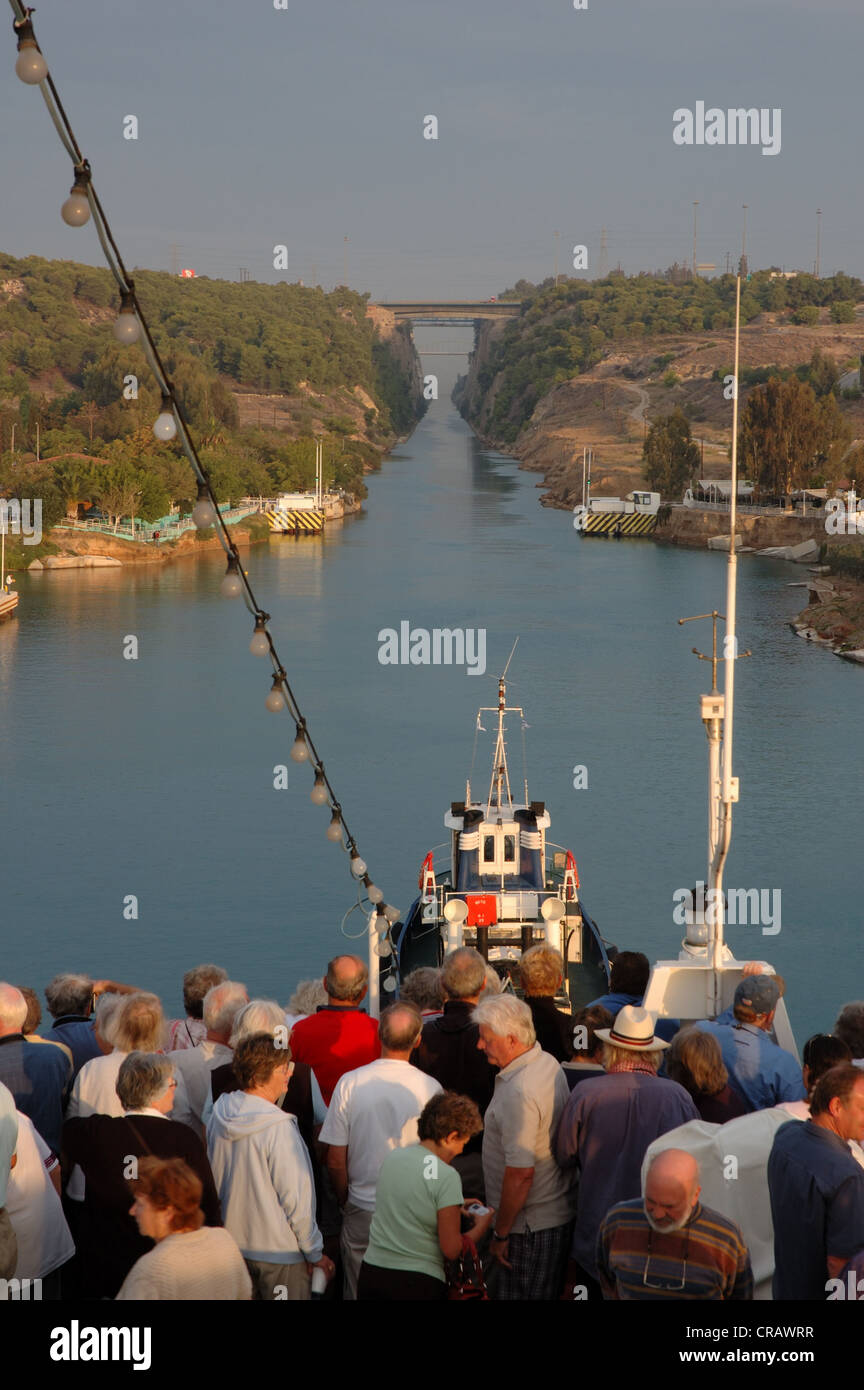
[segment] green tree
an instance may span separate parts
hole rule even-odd
[[[791,492],[795,488],[814,485],[829,472],[835,470],[852,434],[832,394],[818,402],[811,386],[792,376],[784,380],[774,377],[752,392],[742,413],[739,437],[739,454],[747,473],[761,490],[775,494]]]
[[[691,437],[690,423],[682,411],[677,410],[666,416],[661,417],[652,423],[643,446],[643,469],[646,482],[650,488],[664,496],[680,497],[694,475],[699,465],[699,449]]]
[[[846,323],[851,323],[855,321],[855,305],[850,301],[836,301],[830,305],[830,315],[831,321],[837,324]]]

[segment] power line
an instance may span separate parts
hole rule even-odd
[[[220,512],[212,481],[202,462],[142,308],[92,181],[91,169],[80,148],[48,69],[37,82],[60,138],[74,165],[74,186],[62,212],[69,225],[84,225],[91,214],[103,252],[121,293],[121,317],[138,322],[133,335],[125,324],[123,341],[134,342],[143,334],[142,348],[162,393],[161,438],[171,439],[178,434],[183,449],[199,481],[196,524],[203,529],[212,525],[229,560],[221,591],[227,597],[241,596],[256,622],[251,646],[255,655],[269,655],[274,671],[267,707],[275,712],[287,707],[295,722],[296,734],[290,757],[298,763],[310,761],[316,775],[312,798],[317,804],[329,804],[332,814],[326,835],[351,856],[351,874],[364,885],[368,902],[375,905],[379,939],[390,946],[391,963],[383,988],[395,989],[399,969],[389,926],[400,918],[396,909],[383,904],[383,893],[372,882],[314,742],[267,625],[271,617],[258,603],[235,543]],[[22,38],[34,38],[29,10],[17,0],[10,0],[20,47]],[[385,949],[378,952],[385,959]]]

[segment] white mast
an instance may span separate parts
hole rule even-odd
[[[729,550],[727,572],[726,629],[724,644],[724,717],[719,817],[719,837],[709,869],[709,887],[714,890],[709,900],[712,905],[709,939],[713,947],[712,953],[714,1004],[715,1015],[721,1011],[720,978],[724,941],[722,898],[723,873],[731,840],[733,803],[738,800],[738,780],[732,774],[735,661],[737,657],[736,616],[737,581],[737,561],[736,544],[738,401],[741,278],[739,273],[736,283],[735,350],[734,355],[732,461]]]

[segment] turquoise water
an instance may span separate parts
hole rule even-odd
[[[705,876],[706,743],[697,707],[711,669],[689,653],[710,646],[710,624],[678,626],[677,618],[725,605],[725,556],[638,543],[583,540],[573,532],[570,514],[539,507],[536,475],[520,473],[513,461],[481,449],[448,400],[455,359],[435,359],[441,394],[413,436],[370,479],[367,512],[327,528],[326,538],[282,539],[249,550],[248,567],[294,687],[370,871],[390,902],[407,909],[425,850],[444,841],[443,811],[464,793],[479,706],[495,703],[495,677],[518,636],[508,696],[526,711],[529,791],[552,811],[551,839],[573,848],[579,862],[584,901],[608,938],[653,956],[675,955],[682,931],[672,923],[673,892]],[[344,941],[340,921],[356,899],[345,856],[324,838],[329,814],[309,802],[311,773],[288,760],[294,725],[265,711],[269,667],[247,653],[252,624],[245,609],[218,596],[223,561],[209,555],[157,570],[87,571],[21,576],[20,619],[0,627],[0,820],[5,862],[3,977],[41,988],[58,969],[81,969],[153,988],[176,1010],[183,970],[212,958],[259,993],[286,1001],[298,978],[319,973]],[[799,1040],[831,1024],[840,1004],[862,994],[857,853],[864,821],[857,736],[864,672],[794,638],[786,623],[804,602],[794,566],[743,556],[739,566],[739,636],[754,654],[737,668],[735,770],[742,782],[726,886],[782,890],[782,930],[767,938],[755,926],[729,929],[738,956],[769,959],[787,979],[790,1014]],[[378,632],[405,619],[414,627],[485,628],[488,675],[471,677],[462,668],[380,665]],[[274,790],[274,766],[288,763],[289,789]],[[490,749],[482,748],[474,792],[488,776]],[[138,637],[138,661],[123,658],[124,637]],[[573,768],[587,766],[588,789],[573,789]],[[138,920],[123,917],[127,895],[138,897]],[[364,924],[355,912],[345,930],[358,933]]]

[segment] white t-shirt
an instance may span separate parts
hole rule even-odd
[[[76,1077],[65,1118],[87,1117],[94,1114],[103,1114],[120,1117],[124,1112],[116,1090],[116,1083],[120,1068],[127,1054],[116,1048],[109,1054],[90,1059],[81,1069]]]
[[[58,1160],[35,1129],[27,1116],[18,1111],[17,1162],[11,1172],[7,1190],[6,1208],[19,1245],[14,1277],[20,1279],[45,1278],[75,1255],[75,1245],[63,1213],[61,1201],[48,1173],[58,1165]]]
[[[390,1151],[418,1143],[417,1120],[426,1103],[443,1089],[439,1083],[406,1061],[382,1058],[343,1075],[335,1088],[320,1135],[320,1142],[347,1147],[349,1201],[366,1210],[374,1210],[378,1175],[382,1162]]]

